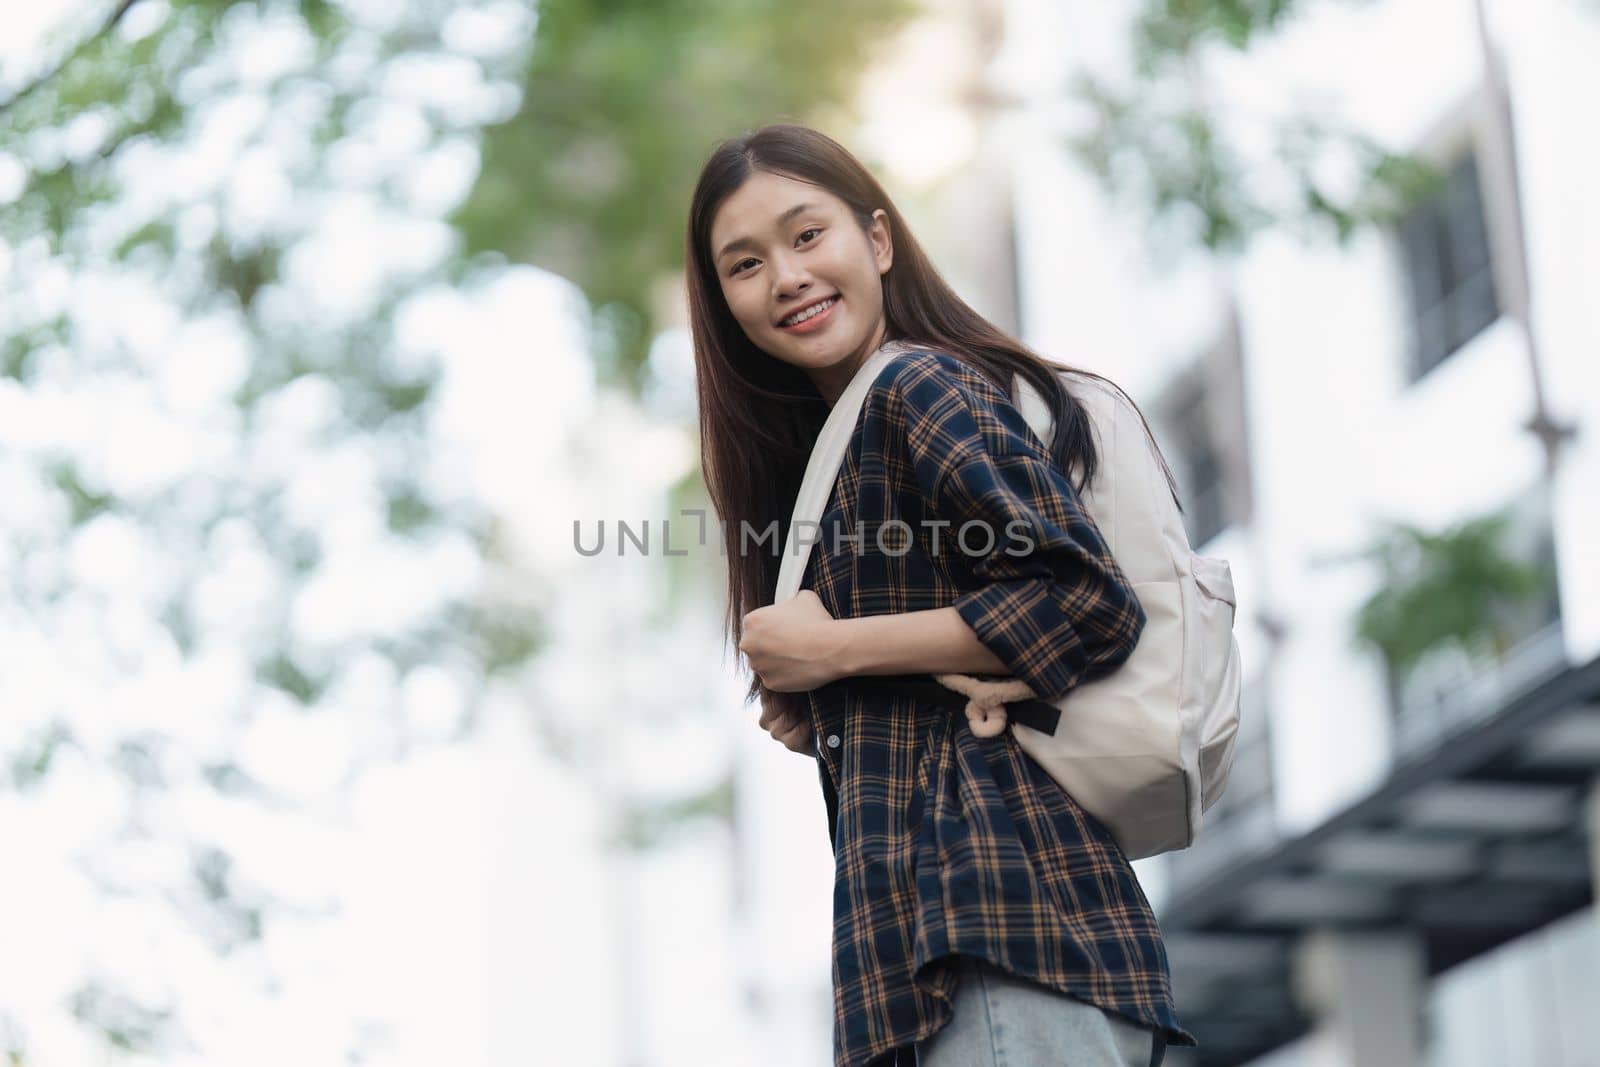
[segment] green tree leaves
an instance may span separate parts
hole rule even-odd
[[[1285,228],[1307,238],[1326,234],[1343,243],[1365,226],[1392,222],[1419,198],[1435,190],[1443,176],[1421,160],[1389,150],[1373,138],[1322,114],[1239,107],[1237,101],[1216,99],[1208,89],[1207,59],[1214,54],[1246,50],[1289,23],[1307,5],[1301,0],[1146,0],[1130,27],[1132,69],[1122,82],[1101,74],[1080,76],[1074,93],[1089,115],[1088,129],[1070,140],[1071,147],[1112,197],[1127,204],[1155,229],[1218,254],[1239,253],[1256,234],[1269,227]]]
[[[1513,517],[1508,513],[1496,513],[1464,521],[1443,532],[1429,532],[1409,524],[1392,524],[1361,556],[1377,561],[1382,575],[1378,591],[1361,606],[1356,619],[1358,636],[1381,650],[1397,674],[1404,674],[1427,652],[1449,640],[1468,648],[1486,648],[1499,655],[1509,647],[1512,637],[1502,621],[1505,613],[1545,591],[1553,578],[1542,569],[1511,554],[1503,544]]]
[[[709,3],[644,0],[554,0],[540,5],[536,42],[521,87],[523,105],[514,118],[491,129],[484,142],[482,174],[471,196],[455,215],[470,253],[492,251],[553,270],[579,284],[603,316],[593,338],[602,375],[615,382],[636,383],[657,323],[652,292],[663,277],[681,272],[688,200],[700,166],[716,142],[769,121],[798,120],[821,108],[840,113],[856,76],[887,31],[914,9],[906,0],[825,0],[802,6],[767,0],[725,0]]]

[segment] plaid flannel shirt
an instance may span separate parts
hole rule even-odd
[[[808,694],[835,857],[832,958],[834,1067],[909,1061],[909,1049],[950,1021],[958,955],[972,956],[1150,1027],[1165,1029],[1169,1045],[1197,1044],[1177,1023],[1161,931],[1128,861],[1112,837],[1019,748],[1010,730],[987,740],[972,734],[960,710],[841,679]],[[870,387],[803,579],[836,618],[955,606],[983,643],[1043,699],[1057,699],[1083,680],[1114,669],[1130,655],[1144,626],[1144,612],[1076,493],[1007,396],[969,366],[942,352],[921,349],[892,360]],[[1014,519],[1024,523],[1031,551],[1015,535]]]

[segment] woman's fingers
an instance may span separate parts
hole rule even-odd
[[[809,728],[809,723],[797,715],[785,714],[774,725],[773,734],[781,739],[804,728]]]
[[[801,753],[810,753],[812,744],[812,732],[808,714],[786,702],[783,698],[769,691],[763,691],[761,695],[762,710],[758,722],[771,736],[790,750]]]
[[[799,722],[790,728],[778,732],[773,735],[791,751],[804,754],[810,752],[812,745],[812,730],[809,722]]]
[[[758,722],[763,729],[771,730],[775,721],[783,714],[778,702],[768,693],[763,691],[761,698],[762,710]]]
[[[809,717],[792,711],[785,711],[775,718],[769,730],[773,737],[791,751],[802,752],[809,752],[812,732]]]

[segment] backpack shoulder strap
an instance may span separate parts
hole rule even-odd
[[[845,453],[853,436],[866,395],[881,370],[893,359],[915,348],[907,342],[888,342],[865,359],[831,409],[812,448],[785,537],[774,603],[782,603],[797,594],[816,538],[814,529],[802,544],[797,537],[797,528],[806,525],[814,528],[820,520],[839,473]]]

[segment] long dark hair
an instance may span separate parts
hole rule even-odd
[[[1047,360],[991,324],[960,299],[938,273],[880,183],[848,150],[821,132],[799,124],[771,124],[718,144],[702,169],[692,196],[686,235],[686,283],[696,368],[702,471],[711,501],[721,519],[728,567],[727,635],[737,648],[745,614],[772,601],[780,562],[779,551],[741,551],[752,542],[741,530],[763,535],[775,521],[779,550],[811,449],[829,409],[805,371],[766,354],[748,338],[727,306],[710,253],[710,229],[719,206],[759,170],[819,186],[844,200],[865,232],[877,208],[885,211],[893,250],[892,266],[882,277],[886,340],[906,339],[952,355],[977,370],[1013,399],[1013,374],[1026,378],[1048,402],[1055,424],[1049,450],[1065,472],[1080,471],[1073,487],[1079,491],[1092,482],[1099,461],[1090,422],[1082,406],[1064,387],[1059,372],[1065,369],[1121,389],[1100,375]],[[1176,482],[1161,460],[1174,500],[1178,499]],[[752,678],[749,697],[759,694],[760,680]]]

